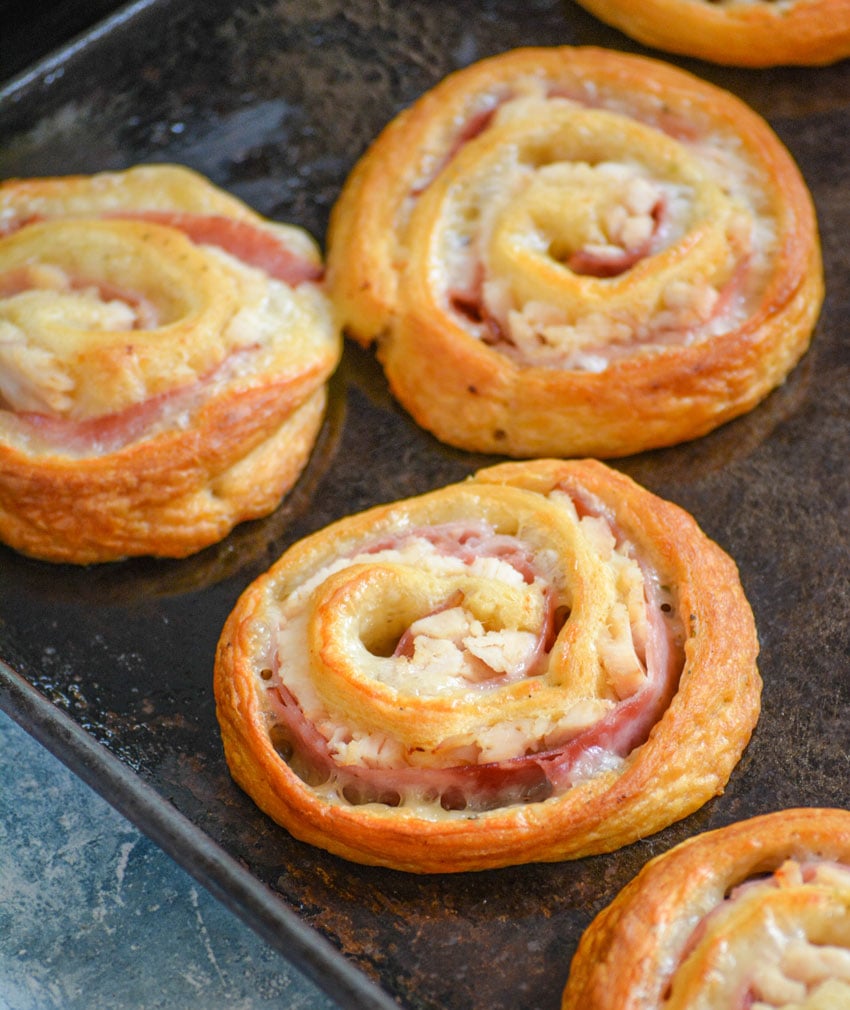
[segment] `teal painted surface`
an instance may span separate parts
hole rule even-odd
[[[202,1007],[206,1010],[334,1010],[335,1005],[110,806],[4,714],[0,717],[0,1010],[151,1010]]]

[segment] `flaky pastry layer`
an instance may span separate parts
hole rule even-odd
[[[844,810],[805,808],[778,811],[700,835],[653,859],[586,930],[575,955],[563,999],[563,1010],[820,1010],[847,1007],[850,994],[850,813]]]
[[[332,213],[328,253],[329,287],[343,328],[364,346],[374,342],[393,392],[417,422],[445,441],[463,448],[516,456],[618,456],[694,438],[751,409],[788,374],[808,346],[823,296],[820,250],[812,202],[794,161],[764,121],[735,97],[664,63],[609,51],[563,48],[510,51],[452,74],[397,117],[380,135],[353,170]]]
[[[600,463],[545,460],[486,468],[467,481],[341,520],[296,544],[243,594],[222,631],[215,663],[215,693],[226,758],[235,780],[266,813],[301,839],[353,860],[418,872],[450,872],[569,858],[615,849],[681,818],[721,791],[748,740],[759,711],[756,630],[732,560],[700,531],[692,517]]]
[[[827,65],[850,55],[850,3],[846,0],[641,0],[640,4],[627,0],[579,0],[580,4],[601,19],[639,41],[666,51],[692,56],[720,64],[754,67],[782,65]]]
[[[272,511],[303,469],[322,421],[326,381],[340,357],[340,340],[324,290],[322,265],[316,243],[300,229],[268,221],[197,174],[179,166],[157,165],[98,175],[7,181],[0,186],[0,539],[23,552],[46,560],[87,563],[143,554],[183,557],[222,538],[237,523]]]

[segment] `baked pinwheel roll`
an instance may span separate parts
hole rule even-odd
[[[417,872],[450,872],[577,857],[615,849],[683,817],[723,790],[757,719],[760,695],[755,628],[733,561],[701,532],[691,516],[598,461],[541,461],[496,465],[461,483],[343,519],[295,544],[245,591],[225,624],[216,655],[215,693],[225,752],[233,777],[264,811],[298,838],[352,860]]]
[[[808,346],[822,300],[820,249],[811,197],[791,157],[764,121],[733,96],[663,63],[607,51],[566,48],[517,50],[480,62],[446,78],[390,124],[354,168],[332,213],[328,257],[330,290],[342,324],[356,341],[376,345],[392,391],[417,422],[445,442],[467,449],[516,456],[618,456],[694,438],[749,410],[785,377]]]
[[[850,3],[846,0],[640,0],[577,0],[581,5],[602,20],[642,43],[667,51],[696,57],[720,64],[756,67],[780,65],[826,65],[850,55]]]
[[[0,539],[21,552],[51,561],[89,563],[136,555],[185,556],[221,539],[236,523],[270,513],[297,478],[308,457],[322,421],[326,380],[338,361],[342,343],[323,287],[323,267],[315,242],[299,228],[270,222],[189,169],[163,165],[88,176],[8,181],[0,186]]]
[[[793,809],[761,816],[695,837],[654,859],[590,925],[579,945],[564,994],[563,1010],[838,1010],[850,1006],[850,812],[833,809]]]

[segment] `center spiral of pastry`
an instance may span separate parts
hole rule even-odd
[[[545,496],[517,487],[459,487],[444,495],[425,496],[409,509],[403,524],[389,535],[367,535],[348,545],[340,556],[300,575],[281,607],[268,665],[261,671],[272,741],[301,777],[342,801],[437,805],[447,809],[487,809],[509,802],[542,799],[599,768],[615,766],[645,735],[674,684],[681,661],[674,641],[681,631],[663,592],[645,573],[630,544],[622,539],[599,503],[578,506],[563,488]]]
[[[710,334],[712,324],[727,328],[741,319],[747,298],[744,272],[757,266],[749,261],[756,222],[753,211],[724,181],[716,163],[688,144],[632,117],[604,109],[586,109],[559,97],[515,99],[498,108],[489,127],[465,144],[422,195],[410,219],[411,275],[429,276],[436,290],[442,285],[446,306],[480,339],[528,363],[599,371],[619,348],[642,344],[687,343]]]
[[[81,418],[117,411],[194,379],[221,362],[228,349],[226,330],[237,297],[237,284],[227,270],[178,231],[144,222],[80,220],[35,223],[0,242],[0,359],[5,367],[0,392],[14,410],[38,410]]]
[[[755,1010],[825,1010],[846,1005],[850,991],[850,867],[828,862],[801,862],[790,858],[768,877],[745,882],[703,920],[695,932],[685,958],[673,978],[670,997],[664,1004],[666,1010],[725,1008]]]
[[[125,416],[145,404],[152,408],[170,401],[179,426],[181,406],[173,394],[254,372],[273,371],[293,375],[309,370],[332,338],[333,326],[321,289],[322,268],[311,240],[292,226],[266,221],[195,174],[174,166],[150,166],[97,177],[8,182],[0,195],[0,407],[6,426],[38,416],[42,434],[47,425],[66,436],[94,419]]]

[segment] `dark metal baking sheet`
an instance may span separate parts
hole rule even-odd
[[[220,544],[182,562],[144,560],[80,569],[42,564],[0,548],[0,703],[346,1007],[555,1010],[580,932],[649,857],[692,834],[755,813],[801,804],[848,805],[850,606],[850,357],[846,336],[850,314],[850,189],[850,64],[821,69],[736,70],[672,59],[738,94],[768,118],[797,159],[815,196],[822,230],[828,293],[812,349],[787,382],[751,414],[694,443],[618,461],[612,464],[689,510],[737,561],[760,629],[765,686],[761,723],[725,794],[676,826],[611,855],[568,863],[445,877],[419,877],[350,864],[295,841],[264,817],[232,783],[223,762],[211,691],[212,658],[220,627],[241,590],[294,540],[345,514],[457,480],[491,459],[448,449],[423,432],[392,402],[373,355],[349,346],[333,383],[330,413],[308,470],[281,508],[266,520],[245,525]],[[595,44],[646,53],[569,2],[488,0],[309,0],[141,0],[0,90],[0,177],[85,172],[167,159],[197,168],[271,217],[302,224],[322,240],[331,206],[355,157],[393,114],[456,66],[522,44]]]

